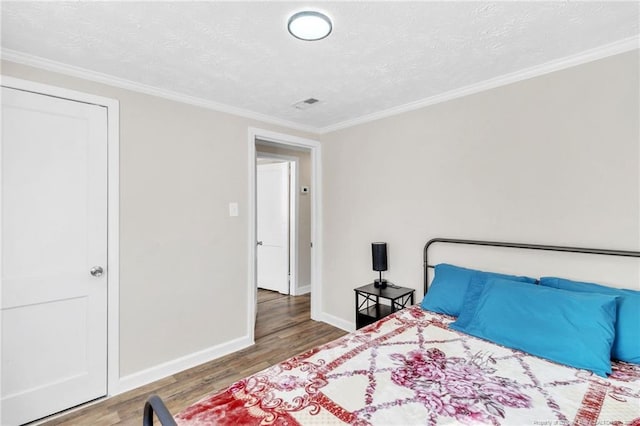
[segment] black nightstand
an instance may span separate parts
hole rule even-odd
[[[414,301],[413,295],[415,290],[408,288],[396,286],[390,283],[385,289],[375,288],[373,283],[355,289],[356,325],[357,330],[376,321],[392,313],[408,306],[413,305]],[[388,304],[381,303],[381,299],[388,301]]]

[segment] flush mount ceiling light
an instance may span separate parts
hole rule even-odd
[[[313,11],[302,11],[296,13],[289,18],[287,27],[290,34],[298,39],[308,41],[314,41],[326,38],[332,32],[332,23],[329,17],[319,12]]]

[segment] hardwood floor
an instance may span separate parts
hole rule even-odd
[[[237,352],[168,377],[140,388],[98,402],[74,412],[48,420],[44,425],[95,425],[99,426],[116,425],[139,425],[142,421],[142,412],[145,401],[150,394],[158,394],[172,413],[176,414],[191,404],[208,395],[223,389],[238,380],[313,347],[333,340],[347,333],[342,330],[310,319],[310,296],[286,296],[264,290],[258,290],[258,310],[255,334],[255,345]]]

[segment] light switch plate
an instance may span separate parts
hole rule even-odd
[[[230,203],[229,204],[229,216],[232,217],[237,217],[239,214],[239,210],[238,203],[236,202],[232,202]]]

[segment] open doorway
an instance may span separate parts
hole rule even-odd
[[[254,338],[262,337],[265,329],[263,321],[274,321],[267,328],[277,329],[282,324],[294,322],[303,316],[314,318],[319,291],[314,284],[318,282],[318,244],[316,239],[318,222],[317,208],[319,195],[315,190],[318,182],[320,146],[319,142],[257,129],[249,129],[250,181],[249,235],[250,239],[249,268],[249,335]],[[259,208],[266,197],[268,205],[280,207],[265,215]],[[266,280],[268,275],[279,277],[280,284],[273,285]],[[266,233],[263,227],[268,218],[273,222]],[[274,260],[276,256],[287,261],[276,265]],[[271,186],[288,187],[282,190],[266,187],[269,182]],[[261,310],[268,310],[269,315],[260,314]],[[305,308],[307,313],[300,313]]]
[[[310,307],[311,223],[310,180],[311,172],[311,154],[309,148],[292,148],[256,139],[256,233],[257,237],[256,258],[256,274],[257,294],[255,338],[258,339],[274,331],[280,330],[283,325],[290,325],[310,319]]]
[[[286,224],[288,220],[288,234],[289,250],[288,254],[289,292],[279,291],[293,295],[301,295],[311,292],[311,176],[312,172],[311,153],[309,149],[273,145],[260,140],[256,141],[257,236],[258,244],[257,248],[258,264],[257,276],[258,287],[270,288],[262,285],[263,269],[261,264],[262,260],[271,261],[275,255],[266,253],[268,249],[265,239],[269,237],[273,238],[274,233],[286,231]],[[285,221],[285,225],[278,228],[273,226]],[[271,273],[270,269],[266,271],[267,275]]]
[[[298,197],[295,189],[297,185],[297,158],[263,152],[261,146],[257,145],[256,172],[256,199],[257,247],[256,251],[257,261],[257,285],[258,289],[273,291],[286,295],[294,293],[298,282],[297,266],[298,250],[297,244],[298,238]]]

